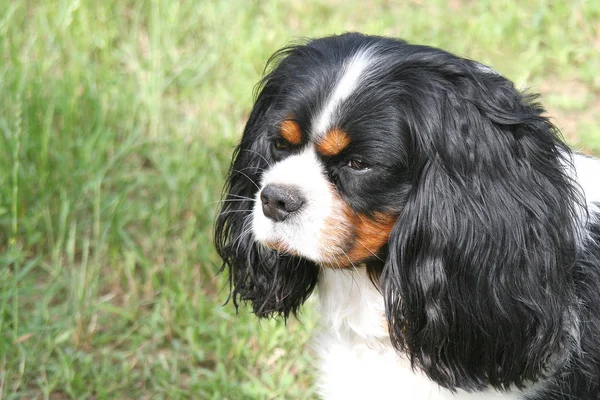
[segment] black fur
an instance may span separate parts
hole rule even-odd
[[[350,33],[316,40],[284,49],[271,60],[272,70],[264,79],[241,142],[235,153],[226,188],[228,193],[216,226],[216,246],[230,274],[233,302],[249,301],[259,316],[296,313],[317,283],[318,267],[311,261],[267,250],[255,244],[248,222],[261,173],[270,163],[287,156],[270,150],[270,142],[279,123],[288,115],[293,115],[303,132],[309,131],[311,118],[333,88],[345,60],[366,47],[379,59],[369,76],[341,106],[338,125],[352,137],[351,149],[333,158],[321,159],[342,198],[357,212],[370,213],[380,211],[400,214],[388,243],[379,255],[387,260],[371,269],[379,273],[393,345],[433,380],[450,389],[480,390],[489,386],[506,389],[549,378],[549,387],[534,399],[600,399],[600,223],[585,225],[585,204],[567,171],[570,153],[534,96],[518,92],[510,81],[473,62],[434,48],[407,44],[403,41]],[[370,174],[353,174],[342,166],[356,152],[370,163]],[[305,136],[299,149],[310,141]]]
[[[268,122],[267,115],[272,102],[279,94],[279,86],[271,82],[266,77],[264,86],[257,99],[245,128],[242,141],[235,151],[225,187],[226,196],[215,226],[215,242],[217,250],[223,261],[223,269],[228,268],[231,296],[237,309],[239,300],[251,302],[255,314],[261,317],[281,315],[287,318],[291,313],[296,314],[299,308],[312,292],[317,282],[318,269],[314,263],[298,257],[274,252],[256,244],[250,228],[251,213],[261,174],[273,160],[268,150],[270,146],[263,132]]]
[[[581,252],[573,270],[574,292],[576,299],[576,314],[579,321],[579,331],[580,342],[572,346],[575,350],[570,353],[568,359],[545,390],[532,400],[540,399],[549,400],[581,400],[588,399],[595,400],[600,399],[600,272],[599,264],[600,246],[600,216],[596,216],[596,220],[589,225],[589,236],[585,250]]]
[[[490,384],[496,387],[519,385],[542,376],[549,357],[560,352],[567,340],[565,330],[570,321],[565,319],[574,295],[573,270],[576,253],[574,205],[578,202],[574,188],[564,170],[566,149],[532,97],[520,95],[510,82],[498,75],[479,72],[472,64],[440,52],[398,63],[393,75],[411,108],[406,116],[407,134],[412,140],[413,187],[390,240],[390,254],[382,277],[387,303],[388,318],[392,323],[392,343],[408,352],[414,361],[433,379],[448,387],[479,389]]]

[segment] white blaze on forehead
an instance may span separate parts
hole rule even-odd
[[[312,122],[313,133],[316,137],[320,137],[326,134],[327,130],[330,129],[337,112],[341,105],[356,89],[366,74],[368,67],[374,63],[375,58],[371,52],[367,49],[362,49],[347,61],[344,66],[338,81],[333,90],[328,97],[320,113],[316,115]]]

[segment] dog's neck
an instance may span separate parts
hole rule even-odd
[[[320,274],[318,288],[323,327],[333,332],[344,340],[350,340],[364,343],[388,345],[389,341],[383,296],[378,285],[374,275],[365,265],[352,269],[323,269]]]

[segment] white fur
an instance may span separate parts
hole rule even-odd
[[[576,178],[583,191],[589,211],[593,213],[600,213],[600,208],[592,203],[595,202],[600,202],[600,160],[580,154],[575,154],[573,158],[576,174]]]
[[[323,168],[316,155],[313,147],[309,146],[300,154],[291,156],[273,165],[263,176],[261,184],[261,190],[257,193],[254,205],[252,227],[256,240],[262,243],[277,242],[282,242],[297,253],[316,262],[326,262],[329,256],[336,256],[337,248],[335,238],[330,235],[325,237],[332,226],[342,230],[347,223],[345,217],[341,212],[340,198],[334,195],[334,190],[324,174]],[[305,204],[299,212],[288,217],[285,221],[275,222],[264,215],[260,198],[260,193],[267,184],[277,184],[294,185],[301,190],[306,200]],[[328,246],[323,245],[328,242]]]
[[[320,372],[318,376],[320,392],[324,399],[378,399],[429,400],[483,400],[494,399],[511,400],[524,399],[523,392],[504,393],[493,391],[474,393],[459,391],[455,393],[441,387],[429,379],[422,373],[412,369],[408,360],[397,353],[391,344],[386,326],[383,297],[367,276],[365,268],[361,268],[351,271],[325,269],[321,272],[318,289],[322,319],[322,332],[315,340],[316,351],[319,358]]]
[[[336,113],[343,101],[347,99],[355,90],[369,69],[368,67],[372,65],[375,60],[372,55],[368,50],[362,50],[348,60],[344,68],[342,74],[334,89],[328,97],[324,106],[320,113],[313,120],[313,135],[320,137],[326,134],[334,122]]]

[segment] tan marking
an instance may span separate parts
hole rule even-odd
[[[282,137],[291,144],[297,145],[301,144],[302,136],[301,130],[297,122],[288,119],[282,122],[280,130]]]
[[[327,219],[326,228],[321,237],[325,238],[321,251],[325,258],[324,263],[328,266],[334,268],[341,268],[350,267],[369,257],[377,257],[379,251],[388,241],[390,233],[397,219],[398,215],[383,213],[376,213],[372,217],[356,213],[339,197],[333,201],[341,212]]]
[[[350,139],[347,134],[338,128],[333,128],[335,129],[330,130],[324,138],[320,142],[316,147],[319,153],[325,156],[334,156],[338,154],[346,148],[350,143]]]
[[[380,249],[387,243],[391,231],[396,222],[397,216],[383,213],[379,213],[374,216],[374,219],[362,214],[356,214],[353,223],[355,230],[354,246],[348,254],[350,259],[355,260],[375,256]]]

